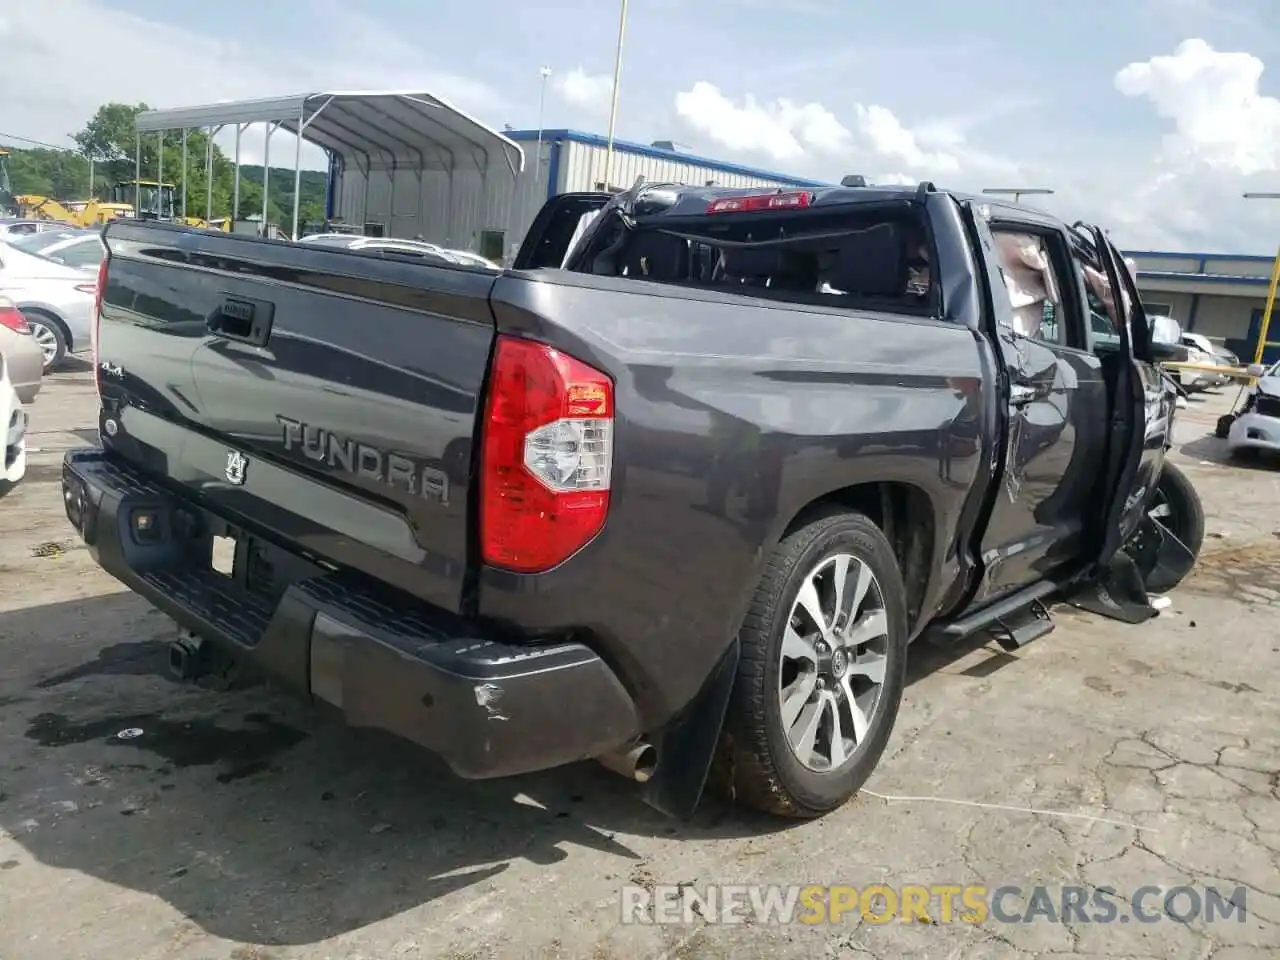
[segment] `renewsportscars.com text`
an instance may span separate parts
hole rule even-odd
[[[1052,923],[1084,924],[1245,921],[1247,914],[1245,887],[1225,891],[1215,888],[1142,886],[1126,893],[1110,887],[1004,885],[992,888],[980,885],[873,885],[860,888],[846,885],[775,886],[771,885],[660,885],[653,887],[625,886],[620,893],[623,924],[754,923],[785,924],[890,923]]]

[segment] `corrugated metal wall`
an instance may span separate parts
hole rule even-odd
[[[537,142],[521,142],[526,157],[525,171],[514,181],[506,167],[491,167],[487,177],[477,170],[441,171],[400,170],[394,178],[394,217],[391,213],[392,183],[390,171],[375,167],[368,178],[349,161],[336,194],[336,215],[350,223],[381,222],[386,235],[409,239],[420,233],[425,240],[445,246],[481,252],[481,233],[489,230],[502,232],[506,258],[513,257],[530,224],[548,197],[554,144],[543,142],[541,164],[537,160]],[[703,186],[708,180],[729,188],[789,186],[781,181],[726,172],[711,167],[614,150],[612,185],[627,188],[641,175],[649,179]],[[606,148],[565,140],[558,145],[560,151],[555,193],[595,190],[604,179]]]
[[[641,174],[648,180],[675,182],[691,186],[701,186],[712,180],[718,186],[729,188],[764,187],[784,187],[790,185],[780,181],[727,172],[706,166],[636,154],[615,149],[613,159],[612,186],[621,189],[629,188]],[[559,192],[593,190],[604,181],[607,151],[603,146],[566,141],[562,146]]]
[[[440,171],[399,169],[394,178],[394,217],[391,210],[393,181],[391,171],[375,167],[368,178],[350,161],[342,175],[336,199],[336,215],[353,224],[382,222],[386,236],[409,239],[419,234],[429,242],[457,249],[480,251],[482,231],[502,231],[507,255],[511,255],[546,198],[551,144],[544,144],[542,165],[536,165],[536,144],[521,144],[526,153],[525,171],[514,181],[506,165],[490,167],[487,175],[477,170]]]

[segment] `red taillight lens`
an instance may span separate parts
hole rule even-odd
[[[480,528],[483,560],[486,565],[523,573],[547,571],[572,556],[603,529],[609,506],[613,447],[614,389],[612,380],[605,374],[544,344],[500,335],[496,345],[482,432]]]
[[[31,334],[31,329],[24,316],[10,301],[0,301],[0,326],[8,329],[18,334]]]
[[[738,212],[753,212],[777,210],[792,210],[809,208],[812,196],[806,192],[778,192],[775,193],[722,198],[712,201],[707,208],[707,214]]]
[[[107,260],[105,256],[99,265],[94,292],[95,297],[91,335],[91,341],[95,383],[100,393],[100,374],[99,351],[100,325],[103,298],[107,277]]]

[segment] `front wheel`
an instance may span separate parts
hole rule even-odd
[[[1203,544],[1205,529],[1205,518],[1202,503],[1198,493],[1185,473],[1173,463],[1165,462],[1162,467],[1154,498],[1148,510],[1148,517],[1166,533],[1175,537],[1186,547],[1192,557],[1198,557]],[[1149,593],[1164,593],[1176,587],[1185,576],[1185,572],[1179,574],[1157,565],[1146,577],[1144,584]]]
[[[763,811],[791,817],[815,817],[843,805],[865,782],[885,749],[898,712],[905,679],[907,632],[905,592],[893,550],[881,530],[863,514],[834,511],[818,516],[786,537],[773,552],[740,632],[741,658],[717,764],[717,779],[730,789],[734,798]]]

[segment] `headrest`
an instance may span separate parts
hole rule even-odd
[[[778,274],[783,266],[780,252],[776,249],[747,249],[728,249],[723,251],[723,263],[725,275],[737,278],[769,278]]]
[[[627,268],[628,277],[650,277],[654,279],[670,281],[686,279],[688,271],[688,242],[680,237],[645,229],[633,235],[627,242],[620,265]]]
[[[833,287],[850,295],[871,296],[899,296],[905,291],[907,267],[903,233],[893,224],[886,223],[842,238],[827,282]]]

